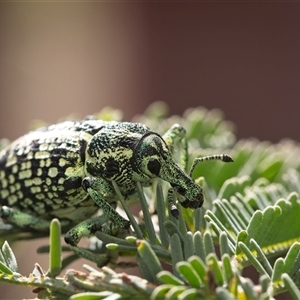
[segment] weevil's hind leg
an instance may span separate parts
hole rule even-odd
[[[116,264],[116,258],[113,258],[115,257],[109,255],[109,253],[101,254],[96,254],[88,250],[74,246],[70,246],[70,249],[76,254],[80,257],[96,263],[99,268],[100,268],[109,264]]]
[[[233,160],[230,155],[224,154],[219,154],[215,155],[212,155],[203,157],[199,157],[195,158],[193,162],[189,173],[190,177],[192,177],[192,174],[195,168],[199,162],[201,162],[213,160],[219,160],[225,162],[233,162]]]
[[[8,223],[24,229],[30,229],[42,232],[47,232],[49,231],[50,221],[44,220],[40,218],[27,213],[22,212],[18,210],[6,206],[2,206],[1,208],[0,206],[0,216],[5,223]]]
[[[187,171],[188,159],[188,145],[186,135],[186,131],[183,127],[178,124],[175,124],[162,136],[172,154],[174,154],[176,148],[177,150],[178,146],[181,148],[180,159],[180,164],[182,168],[186,173]]]

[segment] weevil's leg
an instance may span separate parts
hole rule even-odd
[[[70,245],[72,246],[76,246],[79,242],[82,237],[88,237],[92,235],[97,231],[102,231],[106,233],[111,234],[113,233],[114,228],[107,228],[103,225],[108,221],[109,217],[109,216],[105,214],[98,216],[81,222],[67,232],[65,236],[65,242]]]
[[[83,187],[99,207],[103,209],[104,213],[105,213],[109,216],[116,226],[116,229],[120,227],[126,229],[130,228],[130,222],[122,217],[108,202],[101,197],[97,190],[97,186],[99,189],[99,180],[98,182],[96,178],[87,177],[83,179],[82,184]],[[106,190],[110,189],[111,190],[107,192],[113,193],[110,187],[108,186],[104,187],[102,186],[103,190],[105,188]],[[100,183],[103,184],[103,182]]]
[[[200,162],[208,161],[213,160],[219,160],[225,162],[233,162],[233,160],[230,155],[224,154],[217,154],[219,155],[214,155],[203,157],[201,157],[195,158],[192,165],[189,173],[190,177],[191,177],[194,170],[197,164]]]
[[[96,263],[98,267],[102,267],[108,264],[116,264],[117,255],[116,258],[108,249],[105,254],[93,253],[92,251],[78,247],[77,245],[82,237],[87,237],[93,235],[98,231],[100,231],[110,235],[115,235],[119,234],[118,228],[116,229],[113,224],[113,222],[109,222],[109,218],[105,213],[103,215],[90,219],[84,221],[80,223],[67,232],[65,236],[65,242],[70,245],[70,249],[80,257],[87,259]]]
[[[51,221],[44,220],[37,217],[6,206],[2,206],[0,209],[0,216],[3,220],[5,223],[9,223],[10,224],[15,225],[20,228],[37,230],[38,231],[43,231],[47,232],[49,230],[50,222]]]
[[[95,262],[99,268],[100,268],[109,264],[112,262],[112,258],[108,253],[102,254],[98,254],[92,253],[92,252],[85,249],[80,248],[76,246],[71,246],[72,245],[69,246],[72,251],[80,257],[83,258],[87,259],[87,260]],[[117,263],[113,261],[113,263],[114,263],[116,264]]]
[[[170,188],[168,191],[168,193],[167,197],[170,211],[173,216],[177,219],[178,219],[179,215],[179,211],[176,205],[175,204],[175,193],[174,188]]]
[[[182,168],[186,173],[187,171],[188,159],[188,145],[186,135],[186,131],[183,127],[178,124],[175,124],[162,136],[172,154],[174,154],[175,150],[176,148],[177,150],[178,144],[181,148],[180,159],[180,163]]]

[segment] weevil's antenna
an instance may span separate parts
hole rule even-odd
[[[219,154],[215,155],[212,155],[203,157],[199,157],[195,158],[192,165],[189,173],[190,177],[191,177],[194,170],[197,164],[200,162],[208,161],[213,160],[219,160],[225,162],[233,162],[233,161],[232,157],[226,154]]]

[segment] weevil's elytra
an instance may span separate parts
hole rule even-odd
[[[180,125],[174,125],[162,137],[142,124],[125,122],[108,122],[97,120],[84,120],[82,121],[68,121],[39,129],[31,132],[18,139],[9,145],[0,152],[0,213],[3,220],[21,228],[32,230],[48,230],[50,220],[57,216],[66,228],[73,228],[67,234],[66,240],[72,245],[76,245],[82,236],[93,234],[95,230],[107,230],[98,224],[99,218],[90,219],[100,207],[116,226],[112,231],[119,227],[128,228],[129,223],[116,212],[114,204],[118,198],[112,184],[115,181],[124,197],[128,198],[136,193],[136,183],[140,182],[142,186],[150,186],[154,178],[158,177],[172,185],[170,192],[180,194],[179,201],[186,208],[196,208],[201,206],[203,202],[202,188],[198,186],[186,171],[188,154],[185,131]],[[177,165],[172,156],[173,151],[179,142],[183,152],[181,166]],[[193,165],[192,171],[197,162],[212,159],[218,159],[226,162],[232,160],[228,155],[217,155],[204,158],[198,158]],[[171,211],[173,215],[177,214],[170,200]]]

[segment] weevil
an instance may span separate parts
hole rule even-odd
[[[180,204],[185,207],[194,209],[203,206],[203,192],[201,187],[195,183],[191,176],[192,171],[199,161],[215,159],[227,162],[232,161],[231,157],[225,154],[197,158],[193,164],[189,175],[186,170],[188,161],[188,149],[185,129],[178,124],[174,125],[162,136],[140,123],[121,122],[94,120],[89,119],[80,121],[67,121],[32,131],[6,146],[0,153],[0,216],[6,222],[25,230],[36,231],[48,231],[51,219],[58,218],[64,228],[69,228],[64,238],[68,244],[75,246],[83,236],[93,235],[97,230],[107,230],[111,232],[119,228],[127,229],[130,225],[129,221],[120,216],[115,209],[118,197],[112,183],[116,183],[125,199],[129,199],[136,194],[136,183],[139,182],[144,187],[150,186],[156,177],[170,183],[170,193],[176,193]],[[103,216],[94,217],[100,206],[104,213],[111,222],[109,229],[103,226]],[[177,164],[172,156],[178,144],[182,146],[181,165]],[[178,212],[173,204],[172,214],[176,216]]]

